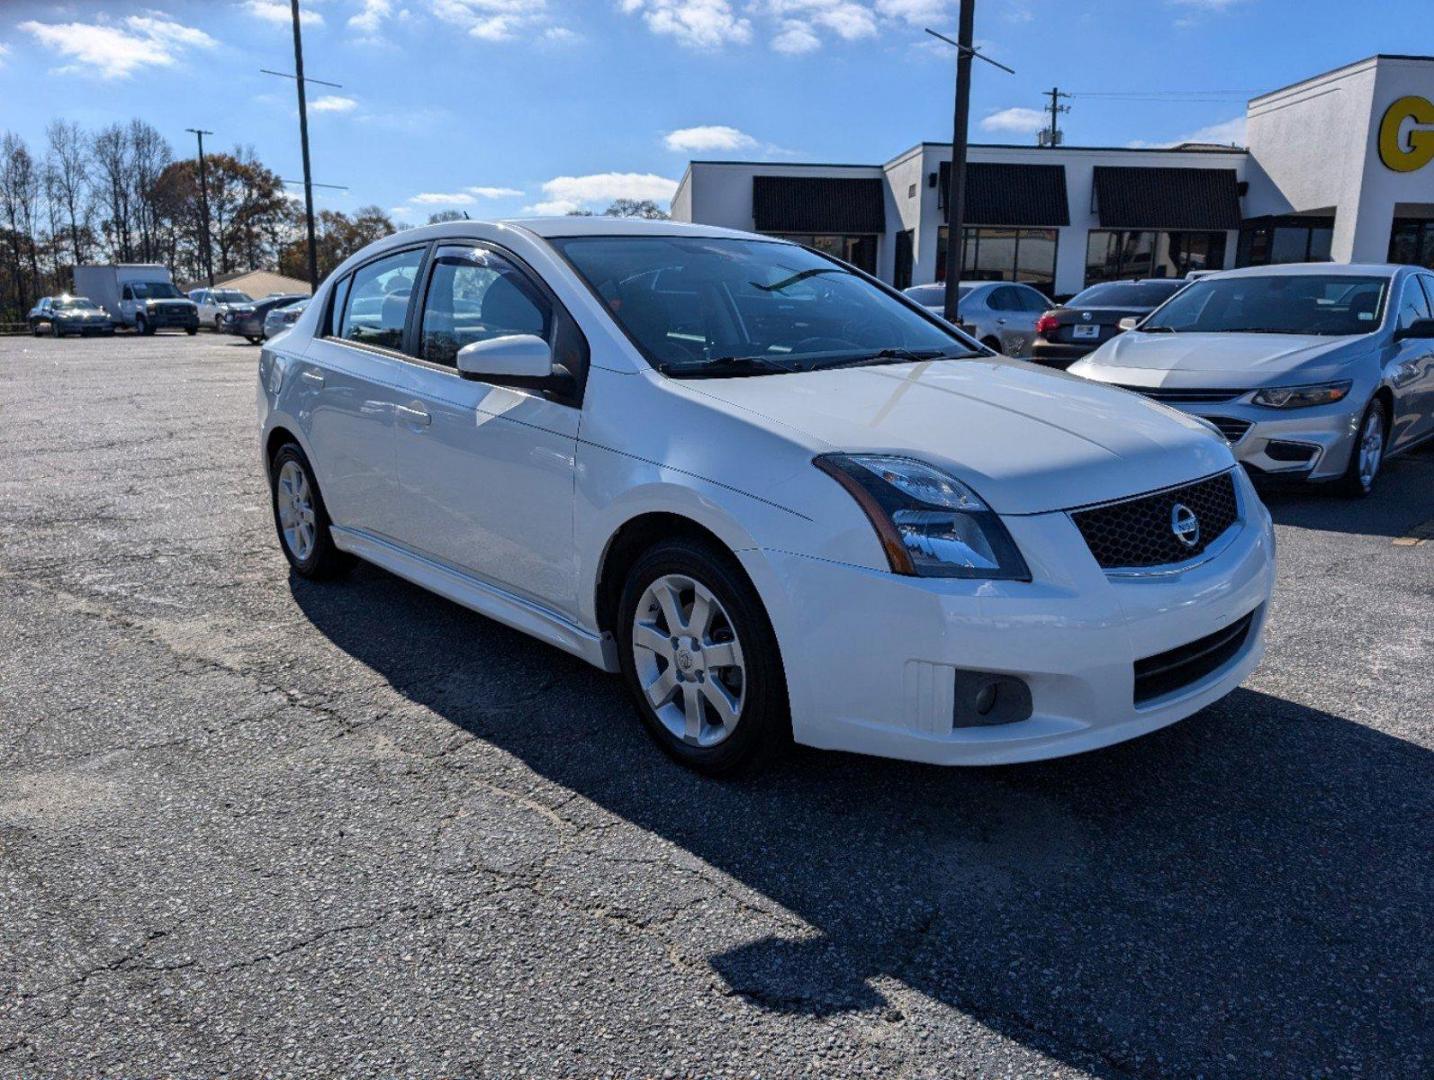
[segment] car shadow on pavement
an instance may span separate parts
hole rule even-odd
[[[1428,1023],[1434,867],[1430,841],[1434,754],[1344,718],[1246,689],[1179,725],[1109,750],[1025,767],[952,770],[799,749],[757,776],[716,782],[673,765],[648,741],[617,680],[371,567],[361,565],[346,583],[318,586],[294,579],[293,596],[315,626],[344,651],[383,675],[398,692],[583,798],[684,850],[764,898],[762,907],[796,916],[805,927],[744,941],[714,930],[706,958],[723,986],[764,1010],[824,1017],[864,1010],[877,1022],[905,1023],[890,986],[899,982],[1009,1037],[1100,1075],[1310,1076],[1353,1071],[1386,1076],[1425,1075],[1434,1046]],[[609,873],[664,874],[658,863],[624,871],[615,861]]]
[[[1262,484],[1260,495],[1277,524],[1300,528],[1396,538],[1405,535],[1416,526],[1434,517],[1434,440],[1406,454],[1396,456],[1386,463],[1376,489],[1370,496],[1359,500],[1343,497],[1329,485]]]

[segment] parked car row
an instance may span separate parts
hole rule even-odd
[[[258,344],[293,325],[309,300],[308,296],[300,294],[282,294],[244,303],[229,304],[221,316],[217,331],[243,337],[252,344]]]
[[[1184,279],[1153,279],[1098,283],[1036,317],[1029,336],[1010,330],[1010,319],[995,319],[990,299],[1002,290],[1036,291],[1016,283],[960,283],[960,324],[991,349],[1133,391],[1203,419],[1221,432],[1247,470],[1257,477],[1329,482],[1355,497],[1370,492],[1386,459],[1434,436],[1434,273],[1417,267],[1386,265],[1342,266],[1320,263],[1195,272]],[[936,285],[910,288],[906,294],[940,314],[946,289]]]

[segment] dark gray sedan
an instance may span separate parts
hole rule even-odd
[[[106,311],[87,297],[62,295],[42,298],[28,314],[27,319],[32,333],[37,337],[43,333],[42,327],[47,327],[52,336],[59,338],[67,334],[98,334],[113,335],[114,324]]]
[[[265,338],[265,321],[270,312],[308,298],[300,293],[266,297],[251,304],[231,308],[223,327],[229,333],[241,336],[252,344],[260,344]]]

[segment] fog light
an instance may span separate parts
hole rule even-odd
[[[1285,441],[1271,441],[1266,446],[1265,453],[1272,460],[1283,462],[1308,462],[1316,455],[1318,447],[1307,444]]]
[[[1032,715],[1032,698],[1028,685],[1018,677],[1000,674],[958,670],[955,674],[955,687],[953,717],[953,728],[1000,725],[1023,721]]]

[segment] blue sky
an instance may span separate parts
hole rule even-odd
[[[307,74],[343,84],[343,89],[311,88],[311,135],[315,181],[347,185],[348,192],[322,192],[319,204],[345,210],[374,202],[408,222],[421,222],[434,210],[458,208],[479,216],[598,209],[619,196],[667,198],[691,157],[879,163],[918,141],[949,138],[953,65],[950,50],[921,33],[927,24],[954,34],[956,0],[303,0]],[[1344,0],[978,0],[976,33],[981,48],[1018,71],[1014,77],[979,63],[973,90],[973,139],[1028,144],[1043,91],[1054,83],[1077,94],[1063,125],[1072,145],[1156,145],[1189,138],[1240,140],[1245,98],[1376,52],[1412,52],[1427,35],[1430,0],[1384,0],[1354,12]],[[148,0],[143,3],[5,0],[0,9],[0,122],[39,147],[46,122],[59,116],[92,127],[140,115],[160,129],[182,155],[193,145],[188,127],[212,129],[211,148],[248,144],[286,179],[301,175],[293,86],[258,69],[292,70],[288,0]],[[1078,95],[1156,92],[1151,99]]]

